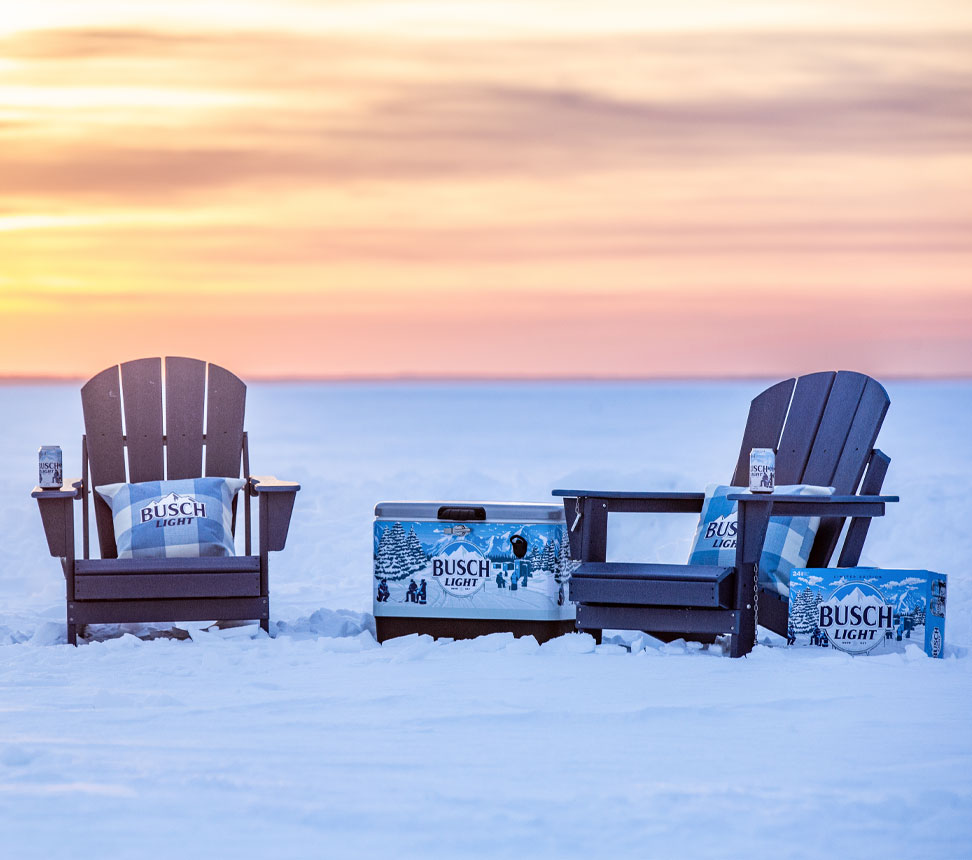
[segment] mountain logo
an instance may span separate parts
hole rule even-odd
[[[432,561],[432,573],[434,580],[447,592],[455,596],[464,597],[470,596],[480,590],[490,576],[490,561],[473,544],[459,540],[447,545]]]
[[[139,524],[146,524],[154,521],[157,527],[189,525],[193,519],[206,516],[206,504],[196,500],[193,496],[171,493],[141,508],[139,512]]]
[[[862,582],[849,582],[834,591],[828,599],[819,605],[819,629],[825,634],[833,647],[851,654],[863,654],[873,649],[885,640],[886,633],[893,629],[893,607],[887,603],[879,590],[872,585]]]

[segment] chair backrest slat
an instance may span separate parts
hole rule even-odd
[[[875,442],[889,405],[889,399],[883,387],[873,379],[862,377],[864,384],[840,452],[828,485],[833,486],[838,494],[853,494],[857,492]],[[838,543],[846,519],[830,517],[821,519],[808,564],[813,567],[825,567],[829,564]]]
[[[822,486],[834,486],[833,479],[868,377],[857,373],[842,371],[836,375],[803,475],[803,483]],[[856,487],[834,487],[837,493],[853,492]]]
[[[189,358],[166,358],[164,380],[160,358],[134,360],[106,369],[87,382],[81,390],[91,487],[114,483],[202,477],[203,473],[203,438],[205,432],[206,476],[240,477],[246,385],[231,373],[215,365]],[[96,492],[92,494],[102,559],[118,557],[110,508]],[[124,457],[127,436],[128,466]],[[165,408],[163,428],[163,399]]]
[[[890,404],[890,400],[884,388],[876,380],[868,378],[866,383],[832,480],[838,493],[854,493],[859,486],[882,424]]]
[[[836,376],[836,372],[821,372],[798,377],[776,459],[776,482],[781,485],[797,484],[801,483],[814,441]]]
[[[858,565],[866,536],[872,520],[866,517],[857,517],[850,520],[837,565],[839,567],[854,567]],[[880,450],[874,449],[869,457],[866,470],[859,492],[866,495],[880,495],[890,462],[890,458]]]
[[[127,362],[121,365],[121,374],[128,455],[128,473],[130,482],[158,481],[164,478],[161,359],[148,358]]]
[[[739,455],[731,483],[734,486],[749,486],[749,461],[751,448],[777,448],[793,390],[795,379],[789,379],[778,383],[760,394],[752,401]]]
[[[101,372],[87,382],[81,389],[82,407],[86,432],[86,440],[92,490],[95,486],[126,482],[122,417],[121,386],[118,365]],[[117,556],[110,507],[97,493],[92,492],[100,547],[103,557],[110,558]]]
[[[242,447],[246,386],[238,377],[220,367],[210,364],[208,378],[206,461],[205,475],[210,476],[236,477],[240,474]]]
[[[202,475],[205,396],[206,382],[206,363],[196,359],[168,356],[165,361],[166,436],[167,477],[171,480],[194,478]]]

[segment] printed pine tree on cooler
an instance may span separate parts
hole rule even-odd
[[[413,571],[409,563],[408,542],[403,528],[400,522],[396,522],[392,527],[385,530],[380,539],[376,560],[376,567],[381,577],[391,580],[402,580],[409,576]]]
[[[556,581],[562,584],[568,581],[573,571],[580,563],[571,560],[569,542],[569,538],[565,527],[562,532],[562,537],[560,542],[556,546],[555,552],[556,564],[554,572]]]
[[[541,569],[541,552],[538,545],[534,544],[531,548],[526,560],[530,563],[531,569],[538,571]]]
[[[381,532],[377,547],[374,552],[374,565],[376,578],[384,577],[386,572],[384,563],[385,557],[385,546],[388,532],[386,530]]]
[[[375,557],[375,570],[378,577],[387,579],[390,575],[392,571],[391,564],[391,541],[392,543],[391,529],[386,529],[381,535]]]
[[[405,551],[408,573],[416,573],[424,569],[427,565],[428,560],[413,525],[410,529],[405,542]]]
[[[557,565],[557,559],[555,554],[553,541],[548,541],[541,554],[539,568],[543,571],[552,573],[556,571]]]

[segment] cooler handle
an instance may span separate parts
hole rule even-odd
[[[441,520],[460,521],[470,521],[475,520],[482,521],[486,521],[486,512],[484,507],[480,506],[440,506],[437,512],[437,519]]]

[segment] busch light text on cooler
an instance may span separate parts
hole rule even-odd
[[[60,489],[63,483],[62,474],[62,453],[59,446],[41,446],[38,453],[39,465],[39,486],[43,489]]]
[[[757,493],[772,493],[775,488],[775,451],[770,448],[752,448],[750,456],[750,492]]]

